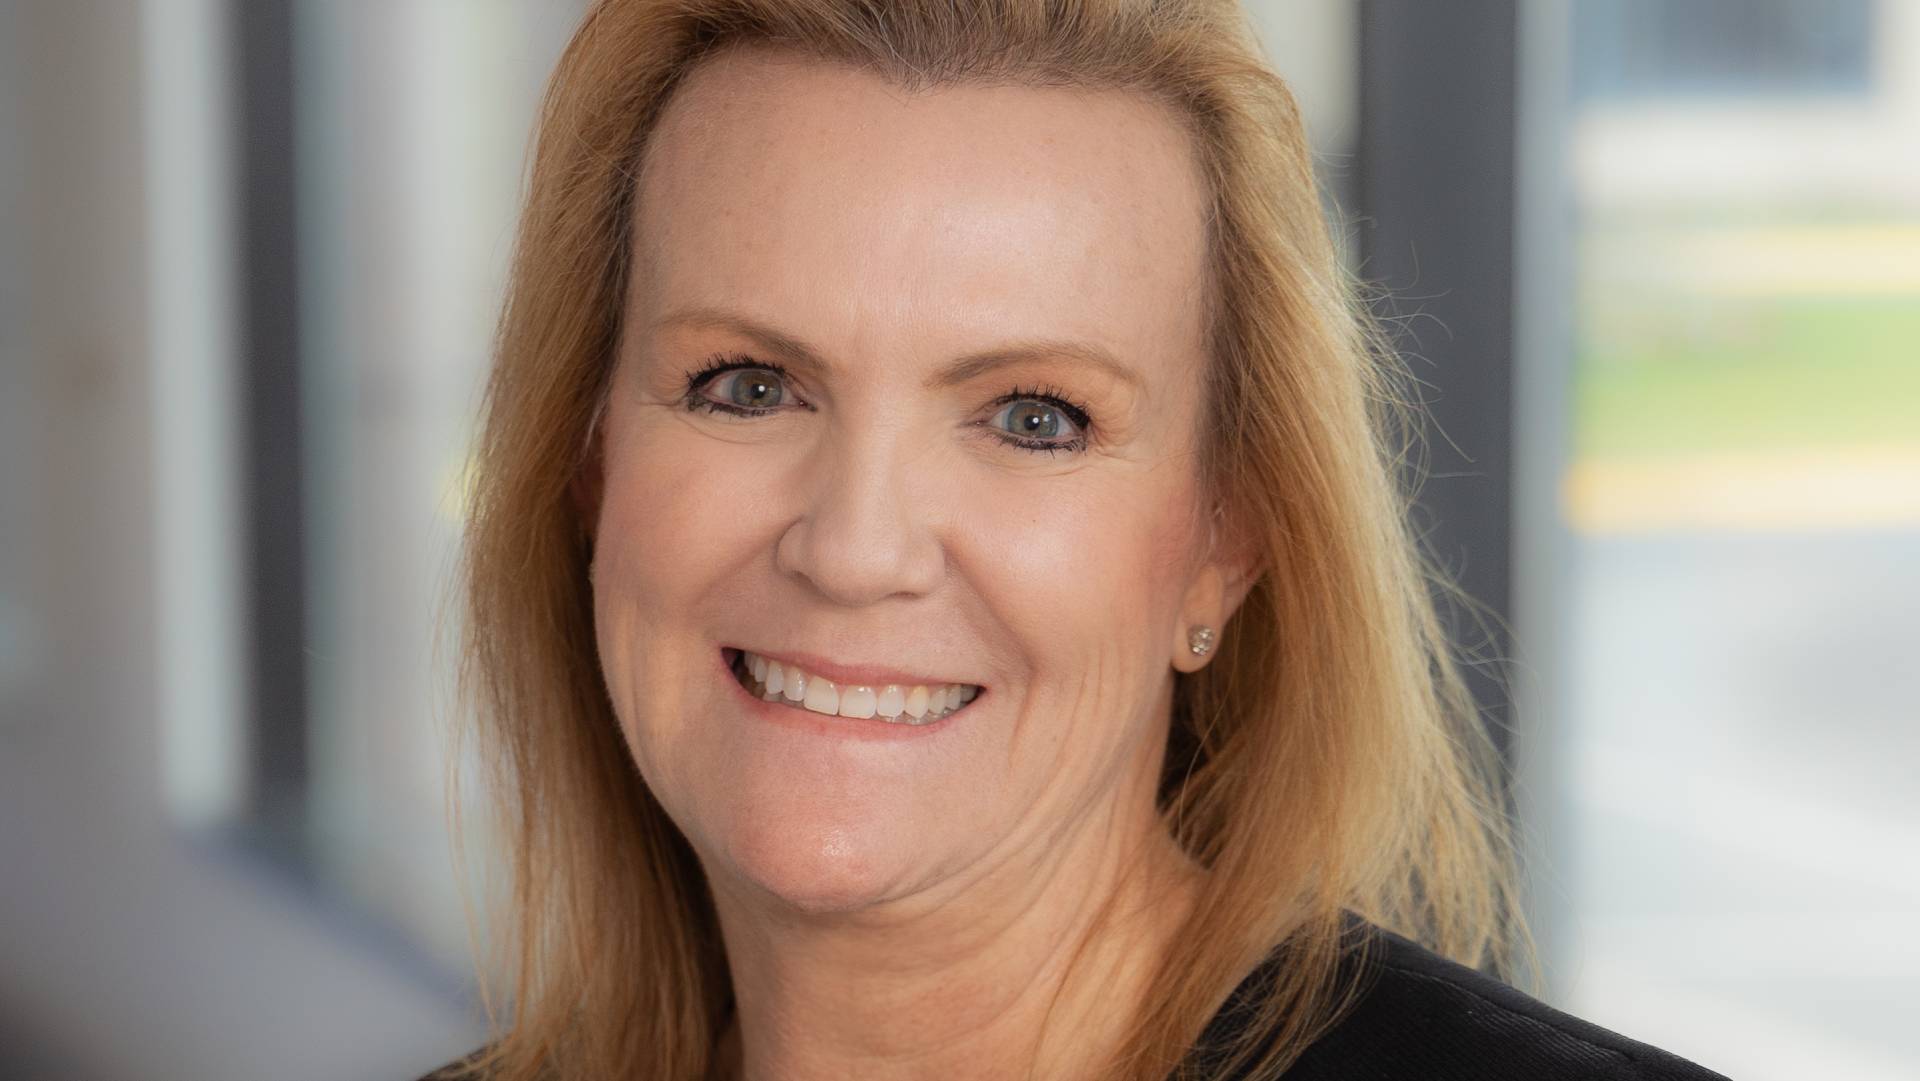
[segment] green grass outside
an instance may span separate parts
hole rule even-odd
[[[1600,289],[1582,305],[1575,385],[1576,453],[1581,458],[1660,458],[1722,452],[1896,444],[1920,448],[1920,296],[1858,298],[1665,295],[1643,290]]]

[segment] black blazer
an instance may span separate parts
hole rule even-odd
[[[1349,956],[1365,987],[1355,1005],[1283,1075],[1284,1081],[1728,1081],[1723,1075],[1553,1009],[1503,983],[1441,957],[1407,939],[1371,925],[1359,925],[1358,939],[1364,946]],[[1266,993],[1284,960],[1278,952],[1241,982],[1204,1031],[1193,1059],[1204,1067],[1206,1048],[1217,1047],[1251,1021],[1249,1006]],[[1245,1073],[1202,1074],[1220,1081],[1244,1081]],[[440,1070],[419,1080],[438,1081]]]
[[[1350,956],[1349,964],[1359,966],[1363,990],[1355,1005],[1284,1073],[1284,1081],[1660,1081],[1728,1081],[1723,1075],[1556,1010],[1499,981],[1444,958],[1403,937],[1363,923],[1357,936],[1365,946]],[[1265,993],[1282,961],[1278,953],[1244,980],[1203,1033],[1199,1047],[1219,1046],[1220,1037],[1242,1030],[1248,1022],[1248,1005]],[[1247,1075],[1219,1073],[1217,1081],[1241,1081]]]

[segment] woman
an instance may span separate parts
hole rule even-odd
[[[481,445],[467,565],[469,660],[483,754],[504,794],[513,886],[502,945],[513,976],[511,1018],[460,1075],[508,1079],[893,1078],[1710,1077],[1693,1066],[1560,1015],[1454,962],[1500,964],[1515,931],[1491,756],[1442,640],[1392,479],[1395,385],[1328,240],[1297,113],[1229,3],[1128,0],[607,0],[593,7],[558,67],[544,114]]]

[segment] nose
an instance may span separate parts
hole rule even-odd
[[[802,497],[802,510],[781,536],[774,555],[779,570],[806,582],[827,601],[850,607],[868,605],[893,596],[927,595],[945,575],[945,559],[938,523],[947,512],[947,493],[923,467],[925,455],[916,453],[911,432],[869,430],[855,439],[840,433],[820,441],[793,475]]]

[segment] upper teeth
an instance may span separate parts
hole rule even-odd
[[[767,700],[781,699],[818,713],[855,718],[873,718],[909,724],[924,724],[944,717],[973,699],[979,688],[967,683],[863,686],[856,684],[839,685],[805,671],[795,664],[777,661],[743,650],[745,666],[754,686],[750,687]]]

